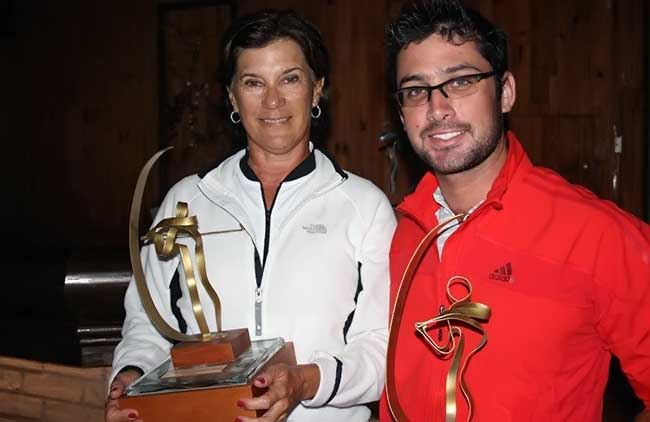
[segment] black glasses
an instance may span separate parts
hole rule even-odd
[[[448,80],[440,84],[433,86],[411,86],[400,89],[396,91],[396,97],[398,102],[401,107],[411,107],[420,106],[429,102],[433,91],[438,89],[445,98],[455,99],[464,97],[475,93],[478,89],[478,83],[482,80],[496,75],[496,71],[487,72],[460,76]]]

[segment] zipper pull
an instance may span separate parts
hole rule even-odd
[[[255,291],[255,336],[261,336],[262,334],[262,287],[257,287]]]
[[[262,291],[261,287],[257,287],[255,293],[255,302],[257,303],[261,303],[262,301]]]

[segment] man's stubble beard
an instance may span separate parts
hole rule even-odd
[[[439,122],[433,122],[420,132],[419,140],[423,143],[417,145],[413,145],[414,150],[419,157],[432,169],[435,174],[448,175],[460,173],[471,169],[477,166],[487,159],[495,150],[503,134],[504,118],[501,112],[501,102],[496,100],[493,112],[495,117],[485,136],[480,139],[474,139],[469,150],[463,156],[451,161],[447,158],[440,159],[436,159],[424,148],[425,138],[425,134],[440,128],[458,128],[466,130],[469,135],[473,137],[473,129],[470,124],[452,125],[444,125]]]

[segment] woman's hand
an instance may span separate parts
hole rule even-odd
[[[107,398],[105,409],[105,422],[143,422],[139,417],[138,412],[134,409],[120,409],[117,400],[120,397],[125,393],[127,387],[140,377],[140,373],[134,370],[127,370],[117,375],[111,384],[109,394]]]
[[[255,398],[240,399],[238,406],[250,410],[267,410],[261,418],[238,417],[237,422],[267,422],[284,421],[300,401],[312,399],[318,390],[320,382],[320,372],[316,364],[290,366],[285,364],[276,364],[271,366],[256,376],[253,385],[259,388],[269,388],[264,394]]]

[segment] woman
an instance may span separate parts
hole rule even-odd
[[[269,11],[243,18],[228,32],[224,51],[225,85],[232,110],[230,120],[244,130],[247,147],[201,178],[195,175],[182,180],[171,189],[160,208],[157,220],[173,216],[176,202],[186,201],[191,215],[197,215],[202,233],[241,228],[245,230],[203,237],[208,274],[222,301],[223,329],[247,327],[253,339],[280,337],[294,342],[298,366],[273,365],[254,380],[257,387],[268,387],[267,393],[257,398],[240,400],[240,406],[250,410],[265,410],[264,420],[368,420],[371,411],[360,404],[378,400],[384,381],[384,363],[387,338],[388,280],[387,254],[395,223],[393,211],[385,196],[372,183],[344,171],[310,142],[313,122],[324,117],[320,104],[326,91],[329,63],[320,33],[308,22],[292,12]],[[122,340],[115,352],[110,399],[118,398],[137,377],[167,356],[171,344],[159,335],[141,309],[140,300],[132,282],[125,299],[126,315]],[[142,253],[149,283],[156,286],[152,293],[168,321],[185,325],[188,333],[198,332],[178,260],[160,261],[149,246]],[[137,412],[118,408],[115,399],[107,404],[107,420],[137,420]],[[169,286],[180,277],[182,294],[176,302]],[[206,319],[215,320],[206,306]],[[242,417],[241,421],[256,420]]]

